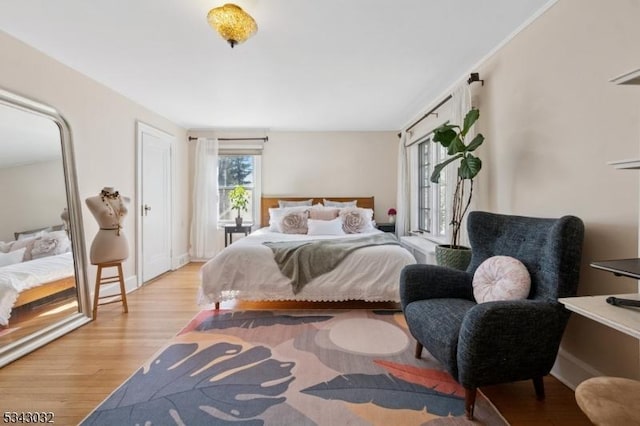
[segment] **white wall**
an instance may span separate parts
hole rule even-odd
[[[123,194],[135,200],[135,155],[136,121],[139,120],[175,136],[177,140],[173,150],[175,158],[174,225],[173,252],[175,257],[187,253],[188,237],[188,218],[189,206],[185,190],[188,184],[186,130],[126,98],[110,89],[41,53],[4,33],[0,32],[0,51],[2,55],[2,65],[0,69],[0,87],[47,104],[57,109],[69,123],[73,137],[80,198],[84,199],[97,194],[103,186],[113,186]],[[124,265],[125,278],[130,280],[135,273],[136,260],[135,255],[135,213],[139,208],[131,205],[130,214],[124,219],[124,230],[130,243],[130,256]],[[87,251],[98,227],[87,208],[83,206],[83,218]],[[94,267],[89,267],[88,276],[91,284],[95,274]]]
[[[639,195],[639,176],[637,171],[618,171],[605,164],[610,160],[638,158],[640,145],[640,86],[617,86],[607,82],[610,78],[640,67],[640,25],[636,22],[640,12],[640,0],[609,2],[571,0],[559,0],[556,4],[476,69],[486,84],[473,84],[473,102],[481,111],[478,128],[487,138],[478,152],[484,163],[474,194],[477,208],[502,213],[549,217],[571,214],[581,217],[586,226],[579,295],[637,292],[637,281],[589,268],[589,262],[597,260],[636,257],[638,253]],[[602,374],[640,378],[638,341],[573,313],[563,340],[557,375],[573,386],[587,375]]]

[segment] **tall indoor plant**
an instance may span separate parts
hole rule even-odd
[[[242,219],[241,211],[248,211],[249,198],[249,194],[247,190],[243,187],[238,185],[234,187],[232,191],[229,194],[229,201],[230,199],[232,209],[237,210],[237,216],[235,219],[237,226],[241,226],[243,218]]]
[[[465,270],[471,258],[471,252],[469,248],[460,245],[460,234],[463,219],[469,208],[473,193],[473,180],[481,170],[482,164],[481,159],[472,154],[484,142],[484,137],[480,132],[466,145],[465,140],[471,129],[479,117],[479,110],[473,107],[467,112],[462,125],[445,123],[434,130],[433,141],[440,144],[447,149],[448,158],[435,166],[430,179],[434,183],[438,183],[442,172],[447,166],[459,161],[458,165],[455,190],[452,198],[451,221],[451,240],[449,245],[439,245],[436,250],[436,257],[438,264]]]

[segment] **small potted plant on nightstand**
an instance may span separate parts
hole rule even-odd
[[[479,109],[472,108],[466,115],[462,126],[454,124],[445,123],[434,130],[433,141],[440,144],[448,150],[449,158],[436,165],[430,178],[431,182],[438,184],[442,170],[450,164],[459,160],[455,190],[452,198],[451,221],[451,243],[447,245],[440,245],[436,247],[436,260],[438,264],[464,270],[469,264],[471,257],[471,249],[460,245],[460,232],[463,219],[469,208],[473,192],[473,180],[481,169],[482,163],[480,159],[472,154],[484,141],[484,137],[480,132],[466,145],[465,138],[472,127],[479,117]]]
[[[241,211],[248,211],[249,197],[249,193],[244,187],[240,186],[236,186],[229,194],[229,201],[230,199],[232,209],[237,210],[237,217],[235,218],[236,226],[242,226],[242,220]]]

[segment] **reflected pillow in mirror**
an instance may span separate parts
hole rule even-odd
[[[4,253],[8,253],[10,250],[13,243],[13,241],[9,242],[0,241],[0,252]]]
[[[0,253],[0,267],[4,266],[13,265],[11,264],[21,263],[25,252],[26,248],[21,249],[17,250],[7,253]]]
[[[27,261],[32,260],[32,254],[31,252],[36,239],[37,238],[31,237],[33,238],[28,238],[20,240],[14,241],[11,246],[10,251],[11,252],[25,248],[24,255],[22,261]]]
[[[32,250],[32,259],[36,259],[65,253],[71,250],[71,245],[65,231],[56,231],[47,233],[41,237],[36,238]]]

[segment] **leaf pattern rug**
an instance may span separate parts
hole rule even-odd
[[[480,392],[476,401],[475,422],[466,421],[464,414],[464,391],[425,350],[421,360],[413,357],[415,340],[409,335],[402,311],[353,309],[355,310],[202,311],[183,330],[104,401],[83,421],[83,425],[411,425],[446,425],[469,424],[502,425],[508,424]]]

